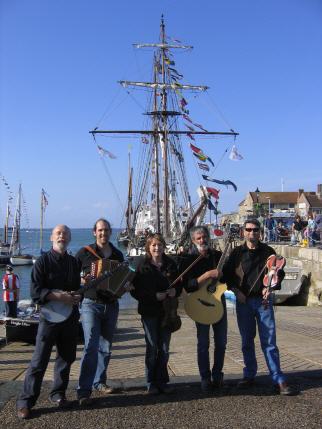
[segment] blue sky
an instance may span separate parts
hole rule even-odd
[[[165,15],[167,34],[195,47],[191,52],[176,56],[176,69],[184,74],[185,83],[210,85],[209,96],[189,100],[190,116],[210,130],[226,130],[232,128],[241,133],[235,144],[245,160],[233,163],[226,155],[213,175],[220,179],[230,179],[238,185],[238,192],[221,187],[220,206],[223,212],[233,211],[249,190],[280,191],[283,177],[285,191],[316,190],[317,183],[322,183],[321,165],[322,107],[322,2],[318,0],[242,0],[174,1],[54,0],[0,0],[0,171],[15,193],[22,182],[31,227],[39,225],[39,203],[41,187],[49,193],[49,202],[46,215],[46,227],[62,222],[74,227],[90,227],[96,218],[104,216],[110,219],[115,227],[119,226],[122,215],[120,205],[88,131],[99,125],[103,128],[141,128],[144,119],[137,105],[117,83],[120,79],[148,80],[151,69],[151,52],[135,51],[131,43],[158,41],[161,13]],[[131,143],[135,159],[135,140],[103,139],[100,143],[116,155],[118,159],[106,161],[121,199],[125,200],[127,183],[127,145]],[[196,143],[215,160],[219,160],[230,141],[218,140]],[[192,176],[194,170],[191,154],[186,158],[192,197],[198,183]],[[6,199],[6,190],[0,180],[0,223],[3,223]],[[107,108],[108,114],[99,122]]]

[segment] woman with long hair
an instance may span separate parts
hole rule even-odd
[[[138,312],[141,316],[142,324],[144,329],[146,346],[145,365],[147,388],[148,394],[171,393],[173,389],[167,385],[169,378],[167,366],[169,358],[169,347],[171,336],[171,329],[163,324],[165,313],[165,302],[169,299],[173,299],[181,293],[182,287],[178,286],[170,288],[171,281],[175,280],[177,273],[177,268],[175,262],[169,257],[165,253],[166,244],[161,234],[154,234],[147,237],[145,248],[146,254],[144,260],[140,265],[133,281],[134,289],[131,293],[134,298],[138,300]]]

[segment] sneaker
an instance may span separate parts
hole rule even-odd
[[[110,394],[115,393],[116,389],[115,388],[104,383],[100,383],[96,388],[95,386],[95,390],[103,393]]]
[[[284,396],[290,396],[297,395],[299,392],[293,388],[292,388],[285,382],[281,382],[283,383],[279,383],[274,386],[276,392]]]
[[[210,380],[209,379],[205,379],[201,381],[201,389],[203,393],[208,393],[212,392],[212,385]]]
[[[82,397],[78,399],[78,402],[79,406],[84,407],[85,407],[91,404],[92,401],[90,397]]]
[[[151,386],[147,388],[147,394],[150,395],[158,395],[160,393],[159,389],[155,386]]]
[[[69,408],[72,406],[72,402],[67,400],[66,397],[49,397],[49,401],[53,404],[57,406],[59,408]]]
[[[237,383],[237,388],[242,389],[247,389],[253,386],[254,384],[254,380],[253,378],[249,378],[245,377]]]

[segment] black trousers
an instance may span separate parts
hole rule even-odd
[[[5,306],[5,309],[6,317],[11,317],[16,318],[17,316],[17,301],[6,301],[4,302]]]
[[[53,346],[56,345],[56,356],[55,360],[53,385],[50,394],[51,398],[56,399],[64,397],[68,384],[71,365],[75,361],[77,344],[79,313],[76,307],[71,316],[63,322],[59,323],[52,323],[45,320],[40,320],[36,340],[35,349],[29,366],[26,373],[22,391],[17,400],[17,408],[21,408],[26,407],[30,408],[34,406],[39,396],[44,375],[47,368]]]

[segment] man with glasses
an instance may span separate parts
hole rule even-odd
[[[275,254],[275,249],[260,241],[260,224],[256,218],[244,222],[244,231],[245,243],[234,248],[225,265],[223,271],[228,288],[236,294],[236,306],[237,320],[242,342],[242,349],[245,367],[243,373],[243,379],[238,383],[238,387],[246,389],[253,386],[257,370],[257,365],[254,340],[256,335],[256,322],[258,329],[261,346],[276,391],[282,395],[291,395],[295,393],[286,383],[286,378],[280,368],[279,350],[276,344],[276,330],[273,305],[273,298],[268,289],[264,286],[263,281],[267,259],[271,255]],[[274,289],[280,289],[280,283],[285,275],[283,270],[278,273],[280,282]]]

